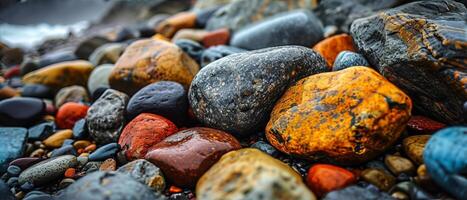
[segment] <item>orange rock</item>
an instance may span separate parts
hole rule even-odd
[[[307,181],[307,184],[313,192],[315,194],[318,196],[323,196],[327,193],[331,191],[337,190],[345,187],[356,182],[356,178],[353,173],[343,168],[332,165],[324,164],[316,164],[309,169],[306,181]]]
[[[323,56],[327,62],[327,63],[331,71],[331,69],[336,58],[339,53],[346,50],[355,52],[357,50],[355,50],[352,38],[350,35],[343,33],[345,34],[341,34],[333,36],[332,36],[323,40],[314,46],[313,49]]]
[[[175,186],[170,186],[169,191],[171,193],[179,193],[183,191],[182,189]]]
[[[59,108],[55,120],[59,128],[64,129],[70,129],[74,127],[75,122],[85,117],[87,113],[89,106],[87,106],[83,104],[73,102],[69,102],[64,104]]]
[[[179,30],[185,28],[194,28],[196,24],[196,14],[192,12],[181,12],[164,20],[164,21],[160,23],[156,29],[156,32],[161,34],[168,38],[170,38]]]
[[[65,170],[64,176],[67,178],[74,178],[76,173],[76,169],[74,168],[69,168]]]
[[[226,28],[222,28],[224,29],[219,29],[208,33],[203,37],[202,41],[203,45],[207,48],[211,46],[222,45],[224,45],[228,43],[230,38],[230,33],[228,29]]]
[[[271,144],[283,152],[312,160],[320,160],[331,161],[343,164],[355,164],[367,161],[381,153],[398,139],[411,115],[412,103],[408,96],[371,68],[365,67],[351,67],[340,71],[317,74],[302,79],[288,89],[277,102],[271,114],[271,118],[266,127],[266,135]]]
[[[158,33],[154,35],[153,34],[152,39],[158,40],[162,40],[165,41],[170,42],[170,39]]]
[[[92,144],[88,146],[84,149],[85,152],[89,152],[88,153],[93,151],[96,150],[97,147],[96,144]]]
[[[158,81],[165,80],[178,82],[188,88],[194,76],[199,70],[199,65],[178,47],[172,43],[160,40],[148,39],[143,39],[132,43],[118,60],[109,78],[109,85],[113,88],[131,95],[143,87],[151,83]]]

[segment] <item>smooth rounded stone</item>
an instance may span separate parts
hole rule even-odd
[[[177,32],[182,29],[193,28],[195,28],[196,19],[196,15],[194,12],[188,11],[186,12],[180,12],[165,19],[159,23],[155,30],[159,34],[166,37],[167,38],[172,38],[176,32]]]
[[[20,96],[20,94],[18,90],[11,87],[4,83],[0,83],[0,100],[2,100],[10,98],[17,96]]]
[[[250,25],[242,29],[234,34],[230,41],[230,45],[237,47],[251,50],[277,46],[290,45],[312,46],[319,42],[323,37],[323,28],[318,18],[310,10],[299,10],[279,14]]]
[[[105,87],[109,88],[109,82],[108,80],[112,71],[115,65],[111,64],[104,64],[97,67],[92,71],[88,80],[87,87],[90,94],[94,93],[97,89],[101,87]]]
[[[51,135],[56,132],[57,128],[54,121],[48,121],[50,122],[46,122],[38,124],[33,126],[28,129],[28,140],[35,141],[39,140],[43,140],[50,136]]]
[[[17,177],[21,172],[22,171],[21,168],[15,165],[10,165],[9,167],[8,165],[7,172],[10,177]]]
[[[16,126],[27,127],[32,125],[40,119],[42,118],[45,113],[45,103],[41,100],[36,98],[26,97],[14,97],[16,98],[11,98],[0,101],[0,124],[3,126]]]
[[[6,183],[2,180],[0,180],[0,189],[1,199],[4,200],[16,200],[15,195],[12,193],[11,193],[10,189]]]
[[[179,82],[186,88],[188,88],[193,78],[200,68],[197,63],[181,49],[176,45],[166,41],[154,39],[143,39],[134,42],[128,47],[126,49],[115,65],[109,78],[109,83],[112,89],[113,88],[131,95],[135,93],[140,89],[149,84],[163,80]]]
[[[332,66],[332,71],[337,71],[345,69],[354,66],[367,66],[369,67],[370,65],[364,56],[358,53],[353,52],[349,51],[341,51],[337,56],[335,59],[334,63]]]
[[[18,180],[20,185],[21,185],[27,182],[31,183],[35,186],[39,186],[47,184],[63,176],[64,172],[69,168],[77,166],[78,164],[76,157],[72,155],[66,155],[48,159],[40,162],[28,168],[21,173]]]
[[[356,51],[353,43],[352,38],[350,35],[344,33],[337,35],[331,36],[321,41],[315,45],[313,47],[313,51],[314,50],[324,57],[329,67],[332,68],[333,65],[338,54],[343,51]]]
[[[308,171],[306,178],[306,182],[308,186],[313,192],[315,194],[319,197],[323,197],[326,193],[343,188],[356,182],[357,178],[353,173],[343,168],[337,166],[325,164],[314,164]]]
[[[84,166],[88,163],[89,159],[89,158],[84,156],[81,156],[77,157],[77,160],[79,164],[79,166]]]
[[[397,184],[392,188],[390,192],[393,193],[398,192],[402,192],[409,195],[409,199],[434,199],[434,197],[429,194],[419,187],[412,182],[408,181],[404,182],[402,182]]]
[[[142,113],[151,113],[163,116],[177,123],[182,122],[186,117],[188,110],[188,104],[187,93],[182,85],[176,82],[168,81],[158,81],[160,82],[153,83],[143,88],[131,97],[126,108],[126,113],[129,119],[133,118]]]
[[[255,148],[260,150],[265,153],[266,153],[271,156],[275,156],[279,153],[276,148],[266,142],[262,141],[258,141],[250,146],[251,148]]]
[[[266,199],[275,200],[284,199],[311,200],[316,199],[313,193],[307,189],[299,174],[286,164],[254,148],[245,148],[239,150],[230,152],[226,154],[203,175],[198,182],[196,188],[197,199],[201,200],[216,199]]]
[[[103,162],[101,161],[99,162],[95,161],[91,161],[89,162],[88,162],[83,166],[82,171],[84,171],[88,174],[95,171],[98,171],[100,167]]]
[[[8,163],[22,156],[25,150],[25,146],[27,139],[27,129],[23,128],[11,127],[0,127],[0,148],[1,146],[0,155],[0,174],[4,173],[8,166]]]
[[[173,43],[175,44],[179,47],[187,54],[192,58],[198,63],[201,63],[201,57],[204,51],[204,47],[202,45],[195,41],[187,39],[178,39]]]
[[[416,110],[425,115],[449,124],[463,124],[467,121],[463,116],[463,105],[467,98],[467,90],[465,90],[465,81],[467,73],[464,67],[467,63],[466,45],[467,41],[467,31],[465,23],[467,9],[463,4],[453,1],[446,0],[442,1],[414,2],[385,11],[372,16],[354,21],[350,31],[358,50],[367,58],[370,64],[374,67],[390,81],[406,92],[416,103]]]
[[[410,118],[412,105],[410,98],[400,90],[375,71],[367,67],[353,67],[341,71],[325,73],[310,76],[299,81],[287,89],[281,98],[276,103],[272,111],[270,120],[266,127],[266,136],[269,142],[279,150],[285,153],[311,160],[319,160],[346,165],[354,165],[368,161],[377,156],[397,141],[405,127],[406,123]]]
[[[78,60],[78,59],[74,54],[74,53],[68,50],[60,50],[49,53],[47,53],[40,57],[37,68],[35,69],[34,70],[48,66],[54,64],[69,61]],[[24,72],[23,75],[25,74]]]
[[[205,67],[197,74],[192,83],[189,92],[189,101],[195,116],[205,125],[232,133],[238,136],[242,136],[257,132],[263,128],[275,103],[290,84],[304,77],[314,74],[327,71],[327,67],[323,58],[311,49],[299,46],[283,46],[262,49],[248,52],[233,54],[218,60]]]
[[[81,103],[71,102],[67,102],[60,107],[57,112],[55,120],[59,128],[64,129],[69,129],[73,128],[75,123],[79,120],[85,118],[89,106],[85,105]]]
[[[89,60],[92,64],[96,66],[109,63],[110,64],[115,64],[118,59],[125,49],[126,45],[118,43],[111,43],[109,44],[105,44],[99,47],[89,56]]]
[[[14,160],[10,162],[9,166],[14,165],[20,167],[22,171],[23,170],[26,169],[32,165],[39,162],[43,160],[42,158],[24,157],[23,158],[19,158]]]
[[[132,160],[144,158],[149,148],[156,144],[160,142],[167,137],[177,132],[178,130],[177,126],[173,123],[167,119],[158,115],[147,113],[142,113],[132,120],[126,126],[123,130],[119,138],[118,142],[126,156],[127,159],[131,161]]]
[[[88,59],[91,54],[99,47],[105,44],[110,42],[109,40],[101,36],[94,36],[89,38],[88,38],[80,43],[75,50],[74,53],[79,59]]]
[[[294,10],[300,8],[305,8],[309,9],[313,7],[316,3],[312,0],[298,0],[280,1],[258,0],[232,0],[230,3],[222,7],[214,13],[208,21],[206,25],[206,30],[216,30],[222,28],[227,28],[235,32],[239,30],[247,25],[257,21],[260,21],[267,17],[272,16],[278,13],[284,12],[290,10]]]
[[[18,185],[18,177],[11,177],[10,179],[9,177],[6,183],[10,188],[17,187]]]
[[[232,54],[237,53],[245,52],[246,50],[231,46],[222,45],[218,45],[218,46],[209,47],[202,52],[201,59],[200,64],[201,62],[201,67],[204,67],[209,64],[215,61]]]
[[[73,146],[74,145],[65,145],[61,147],[52,151],[51,158],[63,155],[72,155],[76,156],[77,154],[77,152]]]
[[[458,126],[456,127],[450,127],[439,131],[431,137],[425,147],[423,157],[427,170],[429,174],[437,184],[454,196],[459,199],[467,199],[467,180],[464,173],[467,171],[467,127],[463,126]]]
[[[402,143],[403,148],[406,154],[415,164],[419,165],[423,164],[423,153],[425,146],[429,139],[430,139],[431,135],[416,135],[405,138],[404,139]]]
[[[407,128],[410,133],[415,134],[432,134],[439,130],[440,130],[446,127],[446,125],[444,124],[431,119],[423,116],[412,116],[408,123],[407,124]]]
[[[82,60],[74,61],[63,62],[55,64],[36,70],[25,75],[22,79],[23,83],[28,84],[42,84],[50,87],[53,91],[57,91],[62,88],[73,85],[78,85],[85,86],[87,82],[88,78],[90,74],[93,69],[93,66],[90,62]]]
[[[344,199],[359,200],[394,200],[389,194],[375,190],[371,190],[367,189],[354,185],[355,186],[350,186],[340,190],[333,191],[327,194],[322,200],[340,200]]]
[[[110,143],[98,148],[95,151],[89,155],[89,161],[102,161],[115,156],[115,155],[118,151],[120,149],[120,145],[116,143]]]
[[[54,198],[53,196],[43,192],[39,191],[30,191],[32,192],[28,192],[23,199],[24,200],[54,200]]]
[[[128,175],[158,192],[162,192],[165,188],[166,184],[164,176],[159,168],[153,164],[143,159],[139,159],[128,163],[120,167],[117,171]]]
[[[385,157],[384,161],[386,165],[393,174],[397,176],[403,173],[408,174],[413,174],[415,171],[415,167],[409,159],[399,156],[391,155],[389,155]]]
[[[20,185],[20,190],[23,191],[27,192],[33,190],[35,186],[31,183],[29,182],[25,182],[24,184]]]
[[[217,162],[222,155],[230,151],[236,150],[241,148],[240,143],[230,134],[215,129],[200,127],[194,127],[178,132],[168,137],[151,147],[145,157],[145,159],[151,162],[160,168],[166,176],[166,178],[179,187],[193,187],[197,181],[213,164]]]
[[[362,179],[363,180],[374,185],[380,189],[384,191],[389,191],[391,188],[396,182],[396,181],[395,177],[390,174],[389,174],[383,170],[377,169],[365,169],[360,175]]]
[[[86,119],[81,119],[77,121],[76,122],[74,125],[72,130],[73,134],[73,138],[76,139],[82,139],[86,137],[87,137],[88,133],[86,123]]]
[[[47,147],[52,148],[56,148],[61,147],[65,140],[68,139],[72,138],[73,132],[72,134],[72,130],[68,129],[64,129],[57,132],[45,139],[42,143]]]
[[[68,102],[74,102],[78,103],[81,102],[86,103],[84,102],[89,102],[89,97],[87,92],[85,88],[81,86],[73,85],[74,86],[65,87],[59,90],[55,96],[54,104],[56,108],[59,108],[64,104]]]
[[[203,29],[182,29],[178,31],[177,32],[172,38],[171,41],[174,43],[179,40],[183,40],[185,39],[189,41],[200,42],[203,40],[203,39],[209,32]],[[179,46],[181,49],[182,47],[177,44],[175,45]]]
[[[44,85],[40,84],[27,84],[22,88],[21,95],[21,96],[26,97],[45,98],[52,98],[53,96],[52,90],[48,87]]]
[[[116,142],[123,127],[124,123],[124,113],[128,100],[128,96],[124,93],[112,89],[108,89],[102,94],[100,98],[96,100],[88,110],[86,118],[86,122],[89,134],[97,143],[106,144],[104,143]]]

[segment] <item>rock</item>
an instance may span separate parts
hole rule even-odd
[[[0,83],[0,100],[2,100],[10,98],[17,96],[19,96],[19,91],[9,86],[4,83]]]
[[[385,157],[385,161],[384,159],[386,165],[393,174],[397,176],[403,173],[408,174],[413,174],[415,171],[415,167],[410,160],[400,156],[390,155],[389,155]]]
[[[197,11],[202,10],[208,9],[214,7],[218,7],[223,6],[229,3],[234,0],[197,0],[193,6],[193,10]]]
[[[88,162],[83,166],[82,171],[84,171],[88,174],[95,171],[98,171],[102,162],[98,162],[94,161],[96,162]],[[85,158],[87,158],[86,156]]]
[[[116,63],[116,62],[125,49],[126,45],[118,43],[108,43],[110,44],[105,44],[97,48],[89,57],[89,61],[95,66],[96,66],[109,63],[112,64]]]
[[[195,27],[196,19],[196,14],[193,12],[181,12],[179,13],[174,15],[170,17],[169,17],[160,23],[156,28],[156,32],[159,33],[168,38],[170,38],[179,30],[185,28],[193,28]]]
[[[219,59],[235,53],[239,53],[247,51],[246,50],[230,46],[220,45],[219,46],[215,46],[208,48],[202,52],[201,59],[200,57],[201,66],[204,67],[210,63],[215,61]]]
[[[389,191],[391,188],[396,182],[396,181],[395,177],[390,174],[387,173],[383,170],[377,169],[373,169],[369,168],[371,169],[365,169],[361,174],[361,178],[365,181],[374,185],[380,189],[384,191]]]
[[[208,126],[224,130],[237,136],[250,134],[263,128],[269,116],[268,116],[275,102],[282,94],[285,90],[287,86],[302,78],[315,73],[325,72],[327,68],[322,57],[310,49],[304,47],[294,46],[282,46],[235,54],[225,57],[210,64],[201,70],[196,76],[191,85],[189,93],[189,101],[195,115],[201,122]]]
[[[208,47],[222,45],[227,45],[228,42],[229,44],[230,37],[231,35],[229,30],[225,28],[220,29],[216,30],[207,33],[207,34],[203,36],[202,41],[204,47]]]
[[[60,50],[44,54],[45,55],[41,56],[38,62],[38,66],[34,70],[50,65],[63,62],[70,61],[78,60],[78,59],[75,54],[72,51],[61,49]],[[22,72],[23,75],[27,73]]]
[[[313,46],[323,38],[323,28],[320,22],[312,12],[307,10],[299,10],[279,14],[250,25],[242,29],[234,34],[230,42],[231,45],[237,47],[251,50],[277,46],[290,45]]]
[[[57,148],[61,146],[66,139],[68,139],[72,138],[73,132],[72,134],[72,130],[68,129],[66,129],[57,132],[50,136],[46,139],[43,142],[43,143],[46,147],[53,148]]]
[[[94,151],[94,152],[89,155],[89,161],[100,161],[105,160],[112,157],[117,153],[120,148],[120,145],[116,143],[110,143],[100,147]]]
[[[91,94],[95,92],[98,88],[102,87],[106,87],[109,88],[109,82],[108,80],[112,71],[114,67],[114,65],[110,64],[104,64],[99,66],[94,70],[93,70],[88,80],[87,86],[88,90]]]
[[[73,145],[62,143],[64,144],[60,147],[52,151],[50,156],[51,158],[63,155],[72,155],[76,156],[78,154]]]
[[[89,76],[94,66],[89,61],[78,60],[80,61],[71,61],[54,64],[31,72],[25,75],[22,80],[24,84],[42,84],[47,86],[51,88],[52,90],[57,91],[62,88],[73,85],[78,85],[85,86],[87,82]]]
[[[74,53],[79,59],[88,59],[91,54],[99,47],[105,44],[110,42],[109,40],[103,37],[99,36],[95,36],[88,38],[80,43],[75,50]]]
[[[171,41],[175,43],[175,41],[182,39],[190,40],[193,41],[197,42],[201,42],[204,37],[204,36],[208,34],[208,31],[207,31],[203,29],[182,29],[178,31],[177,32],[173,37],[171,40]]]
[[[463,116],[463,104],[467,99],[467,90],[465,90],[465,82],[466,72],[464,67],[467,63],[467,57],[465,53],[467,46],[463,45],[467,42],[465,23],[467,9],[463,4],[448,0],[442,1],[414,2],[365,18],[357,20],[352,24],[351,33],[358,50],[367,58],[370,64],[374,67],[390,81],[409,94],[414,101],[417,111],[425,115],[449,124],[460,124],[466,122]]]
[[[35,125],[28,129],[28,140],[34,141],[35,140],[43,140],[45,139],[54,133],[55,133],[57,128],[54,122],[52,121],[48,122],[46,122]]]
[[[3,174],[7,168],[9,162],[13,160],[22,156],[24,152],[27,139],[27,129],[23,128],[11,127],[0,127],[0,147],[1,145],[0,154],[0,174]]]
[[[357,186],[350,186],[343,189],[331,192],[326,195],[323,199],[324,200],[340,200],[344,199],[361,200],[376,200],[374,199],[383,200],[394,200],[393,198],[386,193],[378,191],[365,189],[361,187]]]
[[[356,182],[357,179],[353,173],[343,168],[332,165],[324,164],[314,164],[309,170],[306,179],[307,185],[312,189],[313,193],[320,197],[325,195],[327,193],[336,190],[344,188]]]
[[[84,102],[89,102],[89,97],[85,88],[81,86],[77,86],[75,85],[73,86],[65,87],[59,90],[56,95],[55,98],[55,104],[54,104],[56,108],[59,108],[64,104],[68,102],[74,102],[78,103],[81,102],[86,103]]]
[[[222,155],[230,151],[240,149],[241,145],[234,137],[227,133],[215,129],[195,127],[184,130],[174,134],[168,137],[151,147],[145,157],[146,159],[162,169],[168,180],[180,187],[191,187],[195,185],[197,180],[215,163],[217,162]]]
[[[355,50],[351,35],[346,34],[338,34],[340,35],[335,35],[325,39],[321,41],[313,47],[313,51],[314,50],[322,55],[325,59],[329,67],[332,67],[338,54],[343,51],[349,51],[354,52]],[[364,65],[362,66],[366,66],[368,65]]]
[[[39,162],[43,160],[44,159],[39,158],[27,157],[22,157],[24,158],[19,158],[14,160],[10,162],[9,166],[13,165],[17,166],[21,168],[21,170],[25,170],[26,169],[32,165]]]
[[[26,97],[45,98],[47,98],[52,99],[53,95],[52,90],[48,87],[44,85],[40,84],[28,84],[23,87],[21,92],[21,96]]]
[[[75,156],[71,155],[66,155],[48,159],[40,162],[28,168],[21,173],[18,180],[20,185],[21,185],[27,182],[32,184],[35,186],[41,186],[51,182],[63,176],[64,172],[70,167],[74,167],[78,164]]]
[[[365,57],[358,53],[353,52],[349,51],[341,51],[337,56],[335,59],[334,63],[332,66],[332,71],[337,71],[354,66],[370,66],[368,62]]]
[[[463,127],[458,126],[456,127],[450,127],[436,132],[429,140],[423,154],[423,158],[428,172],[435,182],[445,190],[458,199],[467,199],[467,191],[464,189],[467,188],[467,181],[465,175],[467,168],[467,148],[465,145],[467,141],[467,127],[463,126]]]
[[[104,93],[99,99],[95,101],[89,109],[86,118],[86,122],[90,136],[98,143],[102,143],[103,144],[112,142],[116,142],[120,133],[123,128],[124,124],[124,113],[128,100],[128,96],[121,92],[111,89],[107,89]]]
[[[159,168],[151,163],[143,159],[139,159],[128,163],[120,167],[117,171],[128,175],[158,192],[162,192],[166,185],[164,176]]]
[[[365,17],[373,14],[373,9],[370,8],[362,4],[360,0],[328,0],[324,1],[320,1],[318,6],[315,10],[316,14],[325,26],[333,26],[337,27],[337,32],[341,32],[348,33],[351,25],[353,21],[359,18]]]
[[[418,165],[423,164],[423,154],[424,148],[429,139],[430,139],[431,135],[414,135],[416,136],[411,136],[404,139],[402,145],[403,143],[403,148],[408,157],[416,164]]]
[[[105,160],[100,166],[99,170],[102,171],[115,171],[117,166],[116,160],[112,158],[109,158]]]
[[[24,200],[54,200],[54,198],[53,196],[43,192],[39,191],[30,191],[32,192],[28,192],[23,199]]]
[[[301,176],[286,164],[267,155],[256,149],[250,148],[246,148],[230,152],[226,154],[203,175],[198,182],[196,188],[197,199],[203,200],[208,199],[268,199],[273,200],[284,199],[311,200],[316,199],[312,192],[309,191],[301,180]]]
[[[79,140],[75,142],[74,141],[73,146],[77,149],[83,149],[92,144],[90,141],[86,140]]]
[[[412,116],[410,120],[408,121],[407,125],[408,131],[409,129],[412,134],[412,132],[418,134],[432,134],[441,129],[445,127],[446,127],[446,125],[442,123],[438,122],[426,117],[422,116]]]
[[[15,195],[11,193],[10,189],[6,183],[2,180],[0,180],[0,193],[2,196],[2,200],[16,200],[16,199]]]
[[[76,139],[80,139],[85,138],[88,134],[86,122],[86,119],[84,118],[75,122],[75,123],[72,130],[73,132],[73,138]]]
[[[153,192],[145,185],[135,180],[129,176],[118,172],[107,171],[105,172],[96,172],[89,174],[78,180],[67,188],[59,198],[61,199],[78,200],[86,199],[93,200],[116,199],[121,199],[144,200],[148,199],[159,200],[166,199],[161,195]]]
[[[39,99],[35,98],[25,97],[17,97],[15,98],[11,98],[0,101],[0,124],[4,126],[16,126],[27,127],[32,125],[40,119],[42,118],[45,113],[45,103]]]
[[[188,104],[187,93],[182,85],[176,82],[168,81],[158,81],[160,82],[153,83],[143,88],[133,95],[128,104],[126,109],[126,113],[129,118],[133,118],[142,113],[151,113],[160,115],[172,120],[177,123],[183,121],[186,117],[188,109]]]
[[[412,103],[410,98],[372,69],[365,67],[352,67],[340,71],[313,75],[303,79],[287,89],[272,111],[270,120],[266,128],[266,136],[270,143],[282,152],[312,160],[322,160],[328,162],[333,162],[345,165],[353,165],[365,162],[377,156],[394,143],[399,137],[410,117]]]
[[[11,177],[16,177],[20,174],[21,170],[21,168],[17,166],[13,165],[9,165],[11,166],[8,166],[7,170],[7,174]]]
[[[192,58],[198,63],[202,62],[201,61],[201,58],[204,51],[204,47],[202,46],[198,42],[186,39],[178,39],[174,41],[174,45],[175,44],[179,47],[187,54]]]
[[[87,111],[89,107],[89,106],[79,103],[71,102],[70,102],[63,104],[58,110],[55,120],[59,128],[64,129],[69,129],[73,128],[75,123],[79,120],[85,117],[86,117]]]
[[[3,48],[1,54],[0,59],[1,57],[1,62],[5,64],[7,66],[11,66],[15,65],[20,64],[23,60],[24,53],[21,48],[5,48],[4,50]]]
[[[277,149],[274,148],[274,147],[267,143],[263,141],[259,141],[250,146],[252,147],[250,148],[255,148],[260,150],[265,153],[266,153],[271,156],[275,157],[278,153]]]
[[[146,113],[142,113],[135,118],[126,125],[121,134],[118,142],[122,148],[122,151],[124,151],[127,159],[131,161],[132,160],[144,158],[149,148],[154,145],[160,142],[165,138],[179,131],[175,124],[165,118],[158,115]]]
[[[409,199],[434,199],[434,197],[429,194],[416,185],[412,182],[406,181],[407,182],[402,182],[397,184],[391,189],[391,193],[393,193],[393,196],[395,192],[402,192],[409,195]]]
[[[160,40],[150,39],[143,39],[132,43],[125,51],[123,55],[118,60],[109,78],[110,87],[131,95],[133,94],[143,87],[149,84],[157,81],[166,80],[178,82],[188,88],[195,74],[198,72],[199,68],[198,64],[174,44]]]

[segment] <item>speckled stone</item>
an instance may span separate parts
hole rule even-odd
[[[276,100],[282,95],[288,85],[304,77],[309,75],[327,71],[327,67],[323,58],[312,50],[304,47],[296,46],[282,46],[235,54],[225,57],[210,64],[201,70],[194,79],[190,88],[189,95],[190,104],[196,117],[202,122],[208,126],[223,130],[238,135],[247,135],[259,130],[264,126],[267,120]]]
[[[89,102],[89,97],[87,92],[85,88],[81,86],[73,85],[74,86],[65,87],[59,90],[55,96],[54,104],[56,108],[59,108],[64,104],[68,102],[74,102],[78,103],[81,102],[86,103],[84,102]]]
[[[131,177],[148,186],[156,191],[161,192],[165,189],[166,184],[164,176],[159,168],[153,164],[143,159],[139,159],[128,163],[120,167],[117,171],[131,176]]]
[[[105,87],[110,88],[109,84],[108,79],[112,70],[114,66],[115,65],[109,64],[104,64],[97,67],[92,71],[88,80],[87,87],[90,94],[94,93],[96,89],[101,87]]]
[[[18,180],[20,185],[21,185],[27,182],[31,183],[35,186],[39,186],[43,185],[62,177],[64,173],[68,168],[77,166],[78,164],[76,157],[72,155],[66,155],[60,156],[42,161],[28,168],[21,173]]]
[[[338,71],[349,67],[356,66],[367,66],[369,67],[370,65],[364,56],[358,53],[353,52],[349,51],[341,51],[337,56],[332,67],[333,72],[334,71]]]
[[[86,122],[90,136],[98,143],[105,143],[116,142],[123,127],[124,123],[124,113],[128,100],[128,96],[121,92],[112,89],[108,89],[102,95],[99,99],[95,101],[89,109],[86,118]]]
[[[26,97],[14,97],[16,98],[11,98],[0,101],[0,124],[4,126],[20,126],[25,127],[33,125],[37,121],[45,114],[45,103],[41,100],[36,98]]]
[[[4,173],[7,168],[9,162],[17,158],[22,156],[24,152],[27,139],[27,129],[23,128],[5,127],[0,127],[0,173]]]
[[[327,194],[323,199],[324,200],[341,200],[345,199],[360,200],[394,200],[393,198],[386,193],[375,190],[366,189],[358,186],[350,186],[343,189],[334,191]]]

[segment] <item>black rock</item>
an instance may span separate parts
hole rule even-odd
[[[210,64],[198,72],[191,84],[189,95],[190,104],[196,117],[207,126],[223,130],[238,135],[247,135],[255,132],[263,128],[275,103],[281,96],[284,91],[289,85],[302,78],[314,74],[327,71],[328,69],[324,60],[319,54],[308,48],[297,46],[282,46],[235,54],[225,57]]]
[[[103,37],[99,36],[96,36],[89,38],[80,43],[76,49],[75,48],[74,54],[80,59],[88,59],[89,57],[94,51],[96,49],[100,46],[110,42],[109,40]]]
[[[47,98],[50,99],[54,98],[53,97],[53,92],[50,88],[45,85],[39,84],[26,84],[22,89],[21,96],[26,97]]]
[[[351,200],[377,200],[375,199],[382,200],[393,200],[393,198],[386,193],[377,191],[375,190],[367,189],[357,186],[350,186],[340,190],[336,190],[329,193],[322,199],[325,200],[340,200],[344,199]]]
[[[338,71],[349,67],[356,66],[365,66],[370,67],[369,63],[368,62],[364,56],[358,53],[353,52],[349,51],[341,51],[337,56],[332,67],[333,72],[334,71]]]
[[[57,129],[56,124],[52,121],[48,121],[50,122],[46,122],[38,124],[29,128],[28,131],[28,140],[34,141],[39,140],[43,140],[55,133]]]
[[[449,124],[458,124],[465,123],[462,106],[467,99],[467,90],[465,90],[465,81],[467,74],[465,67],[467,63],[467,45],[461,45],[467,43],[467,28],[466,24],[467,10],[463,4],[448,0],[442,1],[419,1],[388,10],[375,15],[357,20],[352,24],[351,33],[358,49],[368,60],[372,67],[378,69],[380,73],[410,96],[417,111],[423,114]]]
[[[14,194],[12,194],[7,184],[2,180],[0,180],[0,196],[2,200],[16,200],[16,198]]]
[[[4,126],[16,126],[27,127],[33,124],[40,119],[45,113],[45,104],[42,100],[34,98],[26,97],[18,97],[14,98],[11,98],[0,101],[0,124]]]
[[[102,161],[115,156],[116,154],[120,149],[120,145],[117,143],[109,143],[97,149],[89,155],[89,161]]]
[[[88,133],[86,124],[86,120],[84,118],[79,120],[74,124],[72,131],[73,129],[73,138],[76,139],[82,139],[88,136]]]
[[[110,88],[104,87],[100,87],[96,89],[92,94],[92,100],[95,101],[100,98],[101,95],[108,89]]]
[[[215,61],[219,59],[232,54],[237,53],[245,52],[246,50],[235,47],[222,45],[217,45],[219,46],[214,46],[204,50],[201,57],[201,67],[203,67],[209,64],[210,63]]]
[[[192,58],[198,63],[202,62],[201,61],[201,57],[204,51],[204,47],[202,45],[195,41],[187,39],[177,39],[174,43],[179,47]]]
[[[10,161],[22,156],[25,149],[25,144],[27,140],[27,129],[23,128],[4,127],[0,127],[0,148],[1,146],[0,155],[0,174],[6,171],[7,168]]]

